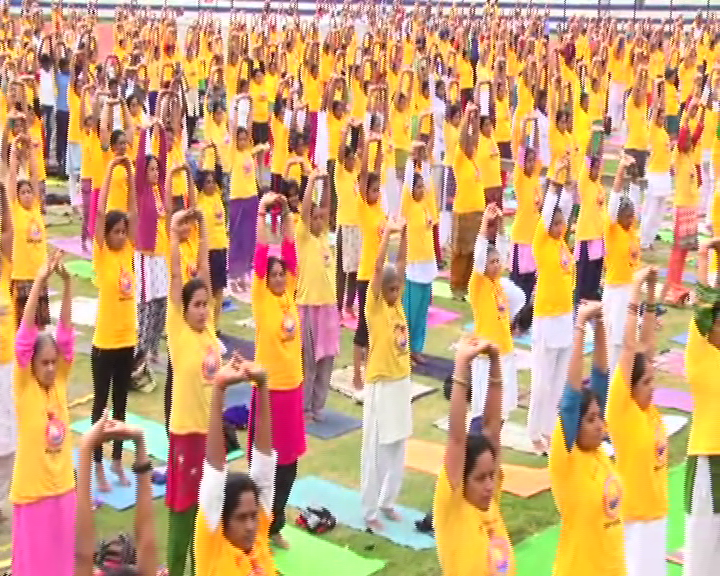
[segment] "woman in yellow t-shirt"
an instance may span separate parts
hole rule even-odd
[[[480,133],[478,139],[474,160],[481,174],[484,187],[485,205],[495,204],[502,210],[503,192],[500,151],[497,144],[493,130],[492,121],[491,117],[482,115],[479,120]]]
[[[304,411],[306,418],[321,420],[330,384],[330,379],[335,358],[339,352],[340,322],[339,310],[336,304],[335,281],[335,262],[328,241],[330,197],[327,177],[311,174],[300,208],[300,218],[296,228],[296,237],[298,260],[297,304],[302,333]]]
[[[561,519],[561,529],[553,570],[554,576],[623,576],[627,574],[624,539],[624,497],[622,483],[615,466],[601,445],[607,433],[603,416],[606,403],[609,380],[606,351],[605,330],[599,302],[588,302],[581,305],[577,313],[573,334],[572,357],[553,435],[549,459],[552,494]],[[595,323],[593,359],[589,387],[583,387],[583,361],[585,330],[589,320]]]
[[[274,574],[275,568],[268,535],[268,530],[274,514],[273,507],[277,480],[275,476],[278,454],[273,448],[271,401],[267,375],[261,366],[245,361],[240,356],[233,356],[229,363],[221,367],[213,377],[210,405],[210,419],[208,427],[206,456],[202,466],[198,514],[194,535],[194,554],[197,575],[221,574],[225,576],[242,576],[255,573]],[[253,383],[257,398],[254,409],[257,414],[255,433],[250,446],[248,473],[228,472],[223,426],[223,415],[227,387],[243,381]],[[248,522],[238,523],[236,518],[247,518]]]
[[[626,560],[628,576],[643,576],[647,574],[664,574],[666,570],[666,551],[656,543],[666,540],[668,505],[668,437],[661,415],[653,401],[653,361],[657,324],[655,296],[657,269],[647,268],[635,275],[631,285],[631,294],[626,310],[625,334],[619,361],[613,373],[608,396],[606,416],[609,435],[613,445],[618,472],[623,488]],[[638,312],[643,284],[647,287],[640,338],[638,343]]]
[[[20,574],[55,574],[65,576],[75,576],[76,518],[76,499],[67,393],[68,380],[74,357],[74,332],[71,322],[72,293],[70,276],[60,261],[62,254],[56,251],[41,266],[31,287],[15,339],[15,363],[13,373],[13,385],[17,425],[17,446],[9,498],[13,504],[12,555],[13,571]],[[63,281],[62,302],[56,336],[39,331],[34,321],[39,301],[52,273],[57,273]]]
[[[228,218],[229,248],[227,272],[233,290],[237,292],[248,290],[252,268],[252,260],[255,244],[255,222],[259,200],[256,170],[255,150],[251,147],[250,136],[247,128],[239,126],[234,129],[234,144],[230,151],[231,172],[230,193],[228,203]]]
[[[407,231],[405,219],[397,218],[388,221],[384,228],[368,288],[365,315],[367,319],[369,339],[364,388],[361,459],[361,505],[366,528],[379,532],[384,528],[379,516],[381,512],[388,521],[396,522],[400,519],[395,507],[403,479],[406,440],[412,435],[412,420],[409,343],[407,325],[402,305],[407,259]],[[401,233],[396,265],[386,264],[389,239],[392,233]]]
[[[176,212],[171,221],[169,263],[170,279],[168,299],[167,326],[169,357],[169,372],[170,408],[168,427],[169,442],[166,503],[169,510],[167,565],[169,574],[183,574],[191,542],[196,519],[200,480],[210,416],[210,386],[221,363],[220,344],[216,336],[213,316],[206,226],[202,211],[189,209]],[[183,253],[188,230],[196,224],[198,241],[195,275],[188,276],[186,258]]]
[[[254,262],[254,274],[251,297],[253,318],[256,326],[255,360],[267,368],[272,418],[272,445],[277,454],[276,483],[269,533],[274,544],[281,548],[288,548],[288,543],[280,533],[286,522],[285,509],[297,472],[298,461],[306,449],[305,423],[303,412],[303,379],[301,326],[296,301],[296,293],[298,269],[294,227],[286,196],[270,192],[261,197],[257,218],[257,241]],[[269,254],[267,219],[278,208],[282,214],[282,241],[279,258]],[[251,410],[249,426],[250,443],[255,435],[257,411]]]
[[[716,570],[719,560],[717,546],[718,526],[720,522],[720,503],[718,499],[718,490],[720,463],[720,438],[717,433],[717,424],[720,419],[720,397],[717,392],[717,368],[720,364],[720,269],[711,270],[709,260],[711,250],[716,264],[720,256],[720,239],[716,237],[701,246],[698,258],[698,283],[696,290],[698,305],[690,322],[685,358],[687,377],[694,404],[688,447],[687,472],[685,482],[685,574],[709,574]]]
[[[600,178],[600,173],[602,162],[601,152],[583,162],[577,184],[580,205],[575,234],[574,256],[576,263],[576,278],[574,300],[576,304],[583,300],[598,300],[604,260],[604,251],[603,240],[605,212],[605,191]]]
[[[570,194],[551,183],[551,187],[546,193],[541,213],[532,242],[532,252],[538,270],[533,310],[531,353],[532,368],[531,375],[531,391],[527,422],[528,433],[538,453],[547,451],[571,354],[573,313],[574,261],[564,238],[566,227],[566,215],[570,213],[572,202]],[[560,164],[560,170],[567,170],[567,164]]]
[[[93,248],[93,263],[98,291],[98,305],[91,356],[91,367],[93,379],[93,391],[92,422],[99,420],[108,404],[109,395],[112,389],[113,420],[125,421],[128,394],[130,389],[137,338],[136,276],[133,265],[133,259],[137,230],[137,215],[135,185],[132,175],[132,166],[130,158],[117,156],[111,161],[100,193]],[[128,189],[127,212],[107,208],[109,192],[114,170],[117,166],[122,166],[127,176],[126,185]],[[95,473],[97,489],[102,492],[110,492],[110,485],[106,478],[101,446],[94,451]],[[111,471],[118,477],[120,484],[126,486],[131,484],[124,474],[121,460],[122,440],[113,443]]]
[[[439,561],[443,576],[471,576],[499,574],[514,576],[516,572],[514,553],[500,509],[502,474],[500,467],[500,437],[502,425],[501,407],[503,391],[500,354],[495,344],[474,338],[460,341],[456,354],[450,401],[448,437],[443,466],[438,474],[433,503],[433,521]],[[468,435],[466,418],[470,393],[469,382],[472,363],[482,357],[487,357],[489,366],[489,387],[482,411],[483,433]]]
[[[222,194],[223,170],[219,163],[215,163],[214,170],[203,169],[196,174],[196,185],[191,187],[190,198],[190,207],[199,211],[203,214],[203,220],[207,234],[209,266],[210,270],[210,287],[213,300],[214,311],[213,318],[217,326],[222,308],[224,290],[227,285],[227,252],[229,242],[226,221],[225,207]],[[215,157],[218,158],[217,147],[212,145],[215,151]]]

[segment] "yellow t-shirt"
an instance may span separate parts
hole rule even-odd
[[[270,113],[269,106],[270,97],[267,88],[267,84],[264,80],[258,84],[255,80],[250,80],[249,93],[252,100],[252,121],[256,123],[265,123],[269,122]]]
[[[708,339],[700,334],[693,318],[689,326],[688,339],[685,354],[686,375],[694,401],[694,408],[688,445],[688,455],[715,455],[720,454],[720,436],[717,432],[717,426],[720,421],[720,398],[717,392],[717,371],[720,364],[720,351],[709,343]]]
[[[485,511],[478,509],[466,500],[463,487],[452,490],[443,465],[437,479],[433,503],[433,521],[439,561],[443,576],[496,576],[500,575],[513,576],[516,572],[514,552],[500,509],[500,490],[497,490],[497,497],[492,500],[489,508]]]
[[[625,149],[647,150],[649,143],[649,136],[647,118],[647,99],[641,94],[642,105],[636,107],[631,94],[628,98],[626,105],[626,115],[628,126],[628,133],[625,145]]]
[[[226,172],[230,166],[229,161],[229,138],[227,122],[225,117],[218,123],[215,122],[213,115],[208,113],[205,117],[204,127],[206,140],[214,143],[220,159],[215,158],[215,150],[211,147],[207,148],[204,155],[203,169],[208,170],[213,170],[218,159],[224,172]],[[180,158],[184,163],[184,156]]]
[[[680,106],[677,89],[673,83],[669,82],[665,82],[665,89],[666,115],[671,116],[675,116],[679,115],[679,110]]]
[[[43,218],[40,209],[39,204],[36,200],[29,210],[24,209],[16,199],[12,199],[11,204],[13,227],[12,260],[11,276],[12,280],[33,280],[47,257],[47,236]]]
[[[647,167],[647,173],[669,173],[671,164],[671,149],[669,136],[664,126],[660,128],[654,121],[650,127],[650,152]]]
[[[107,199],[106,211],[117,210],[127,212],[128,208],[128,194],[129,194],[127,182],[128,174],[127,168],[122,165],[116,165],[112,170]]]
[[[335,290],[335,260],[329,246],[327,230],[322,230],[318,236],[314,236],[300,217],[296,229],[296,238],[298,258],[298,276],[296,298],[298,305],[324,305],[336,303]]]
[[[435,259],[433,236],[433,216],[425,196],[419,201],[414,200],[409,190],[404,189],[402,194],[401,211],[407,223],[407,262],[427,262]]]
[[[328,142],[328,160],[336,160],[340,143],[340,140],[345,122],[345,118],[344,116],[339,119],[337,119],[332,111],[330,111],[327,116]]]
[[[258,191],[256,177],[256,164],[251,149],[241,151],[233,148],[231,156],[232,162],[230,190],[229,199],[235,199],[250,198],[256,196]]]
[[[303,77],[305,101],[308,103],[308,112],[318,112],[320,109],[322,97],[322,86],[320,78],[314,78],[311,74],[307,73]]]
[[[9,499],[15,504],[28,504],[47,497],[65,494],[75,488],[72,455],[72,435],[69,430],[69,415],[67,401],[67,383],[73,359],[67,358],[61,351],[58,355],[57,370],[54,385],[49,389],[42,388],[32,373],[31,363],[21,367],[16,361],[13,376],[13,387],[17,418],[17,445]],[[53,443],[49,441],[50,414],[54,415],[52,435]]]
[[[371,281],[380,247],[381,240],[384,233],[386,218],[380,200],[376,201],[373,205],[368,205],[362,197],[358,195],[357,205],[358,223],[361,229],[362,238],[357,280]]]
[[[495,343],[498,347],[501,356],[511,352],[513,348],[512,337],[510,326],[510,315],[508,298],[502,285],[485,275],[473,270],[468,287],[474,323],[474,334],[479,338]]]
[[[567,452],[561,422],[559,418],[551,442],[552,448],[549,463],[552,494],[561,518],[561,530],[553,570],[553,576],[626,576],[623,518],[624,500],[622,484],[614,465],[602,448],[586,452],[574,445],[571,451]]]
[[[13,362],[14,352],[15,325],[14,320],[15,316],[13,302],[10,290],[10,278],[11,262],[0,254],[0,364],[9,364]]]
[[[648,521],[664,518],[668,512],[668,455],[669,449],[666,429],[662,418],[654,403],[645,411],[641,410],[632,397],[630,383],[625,377],[620,367],[615,370],[611,381],[605,417],[615,451],[615,462],[623,487],[624,495],[623,510],[625,522]]]
[[[444,166],[453,166],[459,137],[459,128],[446,121],[444,124],[445,152],[443,162]]]
[[[357,209],[358,201],[357,182],[358,170],[347,171],[342,162],[336,162],[335,169],[335,188],[337,196],[337,206],[336,219],[337,225],[348,226],[354,226],[358,224],[357,219]]]
[[[69,112],[68,127],[68,142],[81,142],[80,115],[80,98],[76,93],[72,86],[69,83],[67,91],[67,99]]]
[[[208,236],[208,248],[211,250],[220,250],[228,248],[228,235],[226,225],[226,218],[223,200],[220,192],[216,191],[211,194],[207,194],[203,192],[199,192],[197,198],[197,207],[203,214]]]
[[[598,239],[602,237],[605,226],[606,213],[605,206],[605,192],[600,177],[595,181],[591,181],[587,165],[581,171],[578,183],[578,189],[580,197],[580,206],[576,230],[576,241],[582,241]]]
[[[380,293],[374,293],[371,283],[368,289],[365,309],[369,338],[369,344],[365,377],[366,383],[393,381],[408,377],[410,373],[410,359],[407,324],[402,303],[402,293],[391,307]]]
[[[632,226],[626,231],[616,222],[611,222],[607,227],[605,235],[605,265],[606,271],[605,284],[610,285],[627,285],[632,282],[634,273],[640,266],[640,252],[637,228]]]
[[[93,341],[94,346],[101,349],[117,349],[136,345],[137,341],[136,278],[133,269],[133,257],[134,249],[130,241],[127,239],[122,249],[117,251],[110,250],[105,243],[101,246],[95,241],[93,245],[93,266],[96,276],[95,282],[98,288],[98,309]]]
[[[252,292],[252,312],[256,327],[255,343],[256,347],[255,361],[268,369],[268,384],[270,389],[279,390],[293,389],[301,385],[303,380],[301,341],[302,332],[295,298],[297,279],[288,269],[286,273],[287,283],[283,296],[276,296],[267,287],[266,278],[253,277]]]
[[[483,211],[485,207],[484,185],[480,172],[477,170],[473,160],[469,159],[458,143],[454,157],[454,172],[457,186],[455,197],[453,203],[453,212],[459,214]]]
[[[289,154],[288,147],[289,130],[282,119],[278,119],[274,113],[270,119],[273,141],[271,163],[271,173],[283,175]]]
[[[681,153],[676,147],[673,154],[673,164],[675,172],[675,187],[674,204],[678,207],[697,207],[699,202],[699,189],[695,164],[692,153]]]
[[[399,111],[395,108],[392,109],[390,116],[390,125],[393,145],[396,149],[409,151],[411,148],[411,113],[409,105],[404,112]]]
[[[564,185],[567,181],[567,173],[572,174],[572,153],[574,149],[572,135],[566,131],[561,133],[554,126],[552,122],[549,134],[549,138],[551,150],[551,162],[547,172],[549,180]],[[571,157],[569,170],[560,170],[559,167],[561,159],[566,153],[570,153]]]
[[[502,185],[501,168],[499,152],[494,136],[486,137],[480,134],[475,154],[475,159],[477,164],[481,171],[483,184],[485,188],[494,188]]]
[[[511,137],[512,117],[511,117],[509,101],[507,97],[503,99],[495,99],[495,124],[494,137],[497,142],[511,142]]]
[[[168,346],[173,372],[173,388],[169,426],[169,431],[175,434],[207,433],[210,415],[210,401],[213,379],[221,363],[220,345],[214,331],[214,321],[209,317],[204,328],[199,332],[190,327],[184,319],[182,310],[168,298],[167,319]]]
[[[540,172],[539,161],[532,173],[528,178],[520,164],[516,165],[514,173],[514,188],[517,200],[517,211],[512,225],[511,238],[514,243],[530,245],[532,241],[540,216],[538,206],[542,199],[539,180]]]
[[[550,237],[547,233],[544,221],[541,217],[538,223],[532,245],[532,252],[537,265],[537,279],[534,312],[535,316],[559,316],[572,312],[573,306],[573,290],[575,270],[574,260],[563,237],[556,239]]]
[[[169,170],[185,162],[182,139],[181,137],[176,137],[169,147],[168,152],[168,159],[167,161]],[[173,197],[186,197],[188,193],[188,185],[186,171],[177,171],[172,177],[171,184]]]

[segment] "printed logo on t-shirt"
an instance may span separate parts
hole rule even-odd
[[[203,378],[207,381],[212,381],[220,366],[220,359],[218,351],[215,346],[209,345],[207,348],[201,367]]]
[[[246,177],[253,173],[254,169],[254,166],[252,161],[248,161],[243,164],[242,169],[243,167],[243,173]]]
[[[120,300],[125,300],[132,297],[133,291],[133,281],[131,273],[127,271],[121,267],[118,278],[118,284],[120,296]]]
[[[613,521],[618,519],[619,517],[622,498],[622,488],[616,476],[609,474],[605,481],[603,492],[603,510],[607,518]]]
[[[194,278],[197,274],[197,268],[195,265],[189,264],[187,266],[187,272],[188,278]]]
[[[331,256],[330,252],[326,251],[323,253],[323,257],[324,263],[326,267],[330,267],[331,265]]]
[[[510,565],[510,547],[509,543],[506,539],[491,533],[489,537],[488,556],[488,574],[495,576],[501,576],[509,573]]]
[[[64,422],[56,417],[54,413],[50,412],[48,415],[48,420],[45,433],[46,439],[46,452],[58,452],[62,447],[66,434],[66,426]]]
[[[31,219],[28,225],[27,232],[27,241],[30,243],[39,243],[42,239],[42,235],[40,227],[35,219]]]
[[[378,225],[377,232],[379,240],[380,239],[382,239],[384,234],[385,228],[385,222],[382,222],[382,223]]]
[[[560,264],[563,270],[569,273],[570,269],[571,256],[567,247],[563,245],[560,250]]]
[[[408,346],[408,342],[407,327],[405,324],[401,324],[397,323],[394,328],[394,336],[396,345],[398,349],[402,352],[406,351]]]
[[[656,462],[655,469],[656,471],[666,467],[668,462],[668,444],[666,432],[662,420],[658,419],[655,429],[655,452]]]
[[[223,218],[223,212],[222,210],[218,208],[215,212],[215,217],[216,221],[218,224],[222,224]]]
[[[287,312],[283,317],[281,325],[281,333],[283,341],[289,341],[295,339],[296,325],[295,318],[291,313]]]

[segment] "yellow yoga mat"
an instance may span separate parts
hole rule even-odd
[[[546,490],[550,489],[550,476],[547,468],[536,468],[507,464],[503,464],[503,491],[507,492],[522,498],[528,498]],[[405,466],[429,474],[437,475],[443,462],[445,446],[412,438],[407,441]]]

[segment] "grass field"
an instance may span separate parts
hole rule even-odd
[[[382,538],[338,526],[325,538],[362,556],[387,560],[386,568],[377,573],[387,576],[419,576],[440,574],[433,550],[419,552],[397,546]],[[326,441],[308,437],[308,452],[300,461],[299,476],[316,475],[351,488],[358,488],[359,481],[360,432],[356,431],[336,439]],[[504,493],[502,504],[504,517],[513,541],[517,543],[534,534],[557,523],[558,518],[549,490],[526,500]],[[428,334],[426,352],[451,357],[450,345],[462,335],[462,325],[472,320],[469,305],[436,297],[435,305],[460,313],[461,318],[455,322],[431,328]],[[414,404],[414,437],[438,443],[444,443],[445,433],[431,425],[435,420],[446,414],[447,404],[440,392],[421,399]],[[433,476],[407,469],[400,503],[424,511],[431,505],[434,482]],[[159,421],[163,420],[163,399],[164,374],[156,374],[158,386],[151,394],[131,393],[128,411]],[[131,528],[133,511],[119,513],[103,506],[97,513],[97,529],[102,537]],[[70,390],[71,400],[92,393],[89,358],[86,353],[78,353],[72,373]],[[672,309],[663,317],[664,323],[659,336],[659,349],[670,348],[669,338],[687,330],[689,311]],[[239,303],[239,310],[222,314],[221,330],[249,339],[253,338],[252,330],[238,326],[236,322],[250,316],[249,306]],[[54,214],[49,220],[49,236],[78,235],[79,222],[71,217]],[[160,558],[164,560],[167,518],[163,501],[158,499],[155,503],[157,537],[159,542]],[[505,449],[502,457],[504,462],[543,468],[547,463],[545,459]],[[671,466],[684,460],[687,432],[685,428],[671,440]],[[331,392],[328,405],[361,418],[361,408],[335,392]],[[336,361],[336,368],[351,364],[351,332],[343,328],[341,352]],[[655,378],[657,386],[682,388],[686,385],[680,378],[658,371]],[[96,297],[96,291],[90,281],[75,280],[74,295]],[[92,338],[92,327],[78,326],[80,348],[87,350]],[[71,420],[89,416],[91,406],[89,402],[72,409]],[[648,261],[661,263],[667,261],[667,245],[648,256]],[[529,371],[521,371],[518,378],[522,389],[529,387]],[[512,416],[513,421],[525,422],[525,410],[517,410]],[[417,381],[439,388],[442,383],[419,376]],[[8,541],[8,532],[6,527],[0,546]],[[244,461],[233,463],[233,467],[244,468]],[[128,463],[132,456],[126,453]],[[341,576],[343,571],[333,572]]]

